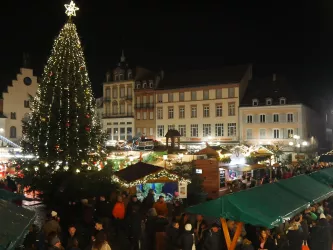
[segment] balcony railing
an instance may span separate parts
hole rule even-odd
[[[134,117],[134,113],[130,112],[126,113],[103,113],[102,116],[104,118],[114,118],[129,117]]]
[[[137,109],[146,108],[154,108],[155,106],[155,104],[153,103],[143,103],[141,104],[135,104],[135,108]]]

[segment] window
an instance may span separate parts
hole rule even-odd
[[[228,88],[228,97],[230,98],[234,98],[235,96],[235,88]]]
[[[236,135],[236,123],[228,123],[228,136],[231,137],[235,137]]]
[[[128,72],[128,79],[132,79],[132,72]]]
[[[191,118],[196,118],[197,116],[197,107],[195,106],[191,106]]]
[[[158,125],[157,128],[157,136],[160,137],[164,137],[165,133],[164,135],[164,125]]]
[[[157,111],[157,119],[163,119],[163,108],[158,108]]]
[[[125,89],[126,88],[122,87],[120,89],[120,97],[124,97],[125,95]]]
[[[24,100],[26,101],[24,101],[24,106],[25,108],[29,108],[29,101]]]
[[[141,134],[141,128],[137,128],[137,134]]]
[[[220,137],[224,136],[224,127],[222,123],[217,123],[219,124],[215,124],[215,135],[216,137]]]
[[[197,92],[196,91],[192,91],[191,94],[191,100],[193,101],[197,100]]]
[[[258,103],[258,99],[253,99],[252,102],[253,107],[254,106],[258,106],[259,102]]]
[[[253,123],[253,116],[252,115],[248,115],[247,118],[247,123]]]
[[[114,128],[113,131],[113,140],[118,140],[118,128]]]
[[[211,124],[203,124],[203,137],[207,137],[211,136]]]
[[[222,104],[216,104],[216,117],[222,117]]]
[[[174,108],[173,107],[169,107],[168,110],[168,119],[173,119],[174,117]]]
[[[260,129],[259,131],[259,135],[260,139],[265,139],[266,137],[266,129]]]
[[[266,115],[262,114],[261,116],[260,114],[260,123],[265,123],[266,121]]]
[[[191,124],[191,137],[198,137],[198,124]]]
[[[248,139],[252,139],[252,129],[247,129],[246,133],[247,131],[246,135],[247,140]]]
[[[112,90],[113,98],[117,98],[118,96],[118,89],[117,88],[113,88]]]
[[[16,127],[12,126],[11,128],[10,126],[10,138],[16,138]]]
[[[147,118],[147,112],[143,112],[143,120],[146,120]]]
[[[147,129],[145,128],[143,128],[143,134],[146,135],[147,135]]]
[[[151,80],[149,80],[149,88],[153,88],[153,81]]]
[[[235,116],[235,103],[228,103],[228,112],[229,116]]]
[[[293,138],[294,133],[292,132],[294,132],[293,129],[289,129],[287,130],[288,138]]]
[[[140,89],[141,88],[141,84],[139,83],[136,84],[136,89]]]
[[[209,112],[210,114],[209,109],[209,105],[208,107],[207,105],[203,107],[203,117],[209,117]]]
[[[120,80],[124,80],[124,76],[122,73],[120,74],[119,75]]]
[[[272,105],[272,99],[271,98],[267,98],[266,101],[266,105]]]
[[[120,75],[116,74],[114,76],[114,81],[118,81],[119,80],[119,76]]]
[[[142,97],[138,96],[136,98],[136,103],[138,104],[142,103],[141,102],[141,98]],[[139,105],[139,106],[140,106],[141,105]]]
[[[179,101],[184,101],[184,92],[180,92],[179,95]]]
[[[121,114],[125,114],[125,103],[121,103],[120,106],[120,112]]]
[[[278,139],[279,137],[279,131],[280,133],[279,129],[274,129],[273,132],[273,137],[274,139]]]
[[[279,114],[273,114],[273,122],[275,123],[279,122]]]
[[[112,129],[111,128],[107,128],[106,133],[108,134],[106,135],[111,135],[112,131]]]
[[[147,83],[144,81],[142,85],[143,90],[144,89],[147,88]]]
[[[149,135],[154,135],[153,128],[149,128]]]
[[[280,98],[280,105],[285,105],[286,103],[286,98]]]
[[[293,114],[287,114],[287,122],[291,122],[289,123],[294,122],[294,121],[293,117],[294,118]]]
[[[152,110],[149,114],[149,119],[152,120],[154,119],[154,116]]]
[[[120,128],[120,140],[125,140],[125,128]]]
[[[131,127],[127,127],[127,135],[132,135],[132,128]]]
[[[158,96],[158,103],[162,103],[163,101],[163,95],[162,94],[158,94],[157,98]]]
[[[179,125],[178,128],[178,130],[181,136],[186,137],[186,125]]]
[[[110,98],[111,94],[109,93],[111,92],[109,87],[107,88],[106,89],[106,98]]]
[[[168,102],[173,102],[173,93],[168,93]]]
[[[127,112],[128,114],[132,114],[132,106],[133,105],[129,104],[127,106]]]
[[[132,87],[128,87],[127,90],[127,96],[130,100],[132,97]]]
[[[16,112],[11,112],[10,115],[11,119],[16,120]]]
[[[141,119],[141,114],[142,113],[138,112],[136,114],[136,119],[139,120]]]
[[[168,131],[171,130],[175,130],[175,125],[168,125]]]
[[[203,100],[209,100],[209,90],[204,90],[203,93]]]
[[[185,117],[185,107],[179,107],[179,117],[180,119],[184,119]]]
[[[216,89],[216,99],[222,99],[222,89]]]

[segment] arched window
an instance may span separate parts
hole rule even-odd
[[[16,138],[16,128],[17,127],[14,126],[10,127],[10,138]]]

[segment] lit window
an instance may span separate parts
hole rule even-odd
[[[287,130],[288,138],[293,138],[294,133],[293,129],[289,129]]]
[[[158,125],[157,128],[157,133],[158,137],[164,137],[165,133],[164,135],[164,125]]]
[[[147,112],[143,112],[143,120],[146,120],[147,118]]]

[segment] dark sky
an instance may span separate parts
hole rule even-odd
[[[75,20],[83,44],[89,72],[96,95],[101,95],[101,86],[107,70],[116,66],[123,48],[130,64],[163,69],[167,72],[180,69],[207,68],[217,68],[227,64],[254,63],[257,75],[275,72],[289,76],[294,86],[308,86],[312,85],[333,87],[333,2],[327,0],[313,1],[307,5],[307,1],[214,1],[222,4],[206,1],[151,1],[75,0],[80,9]],[[3,1],[0,11],[1,34],[0,45],[0,84],[5,85],[10,83],[22,64],[22,53],[29,52],[33,67],[39,75],[49,55],[54,39],[67,19],[64,12],[64,5],[68,0],[19,0],[15,1]]]

